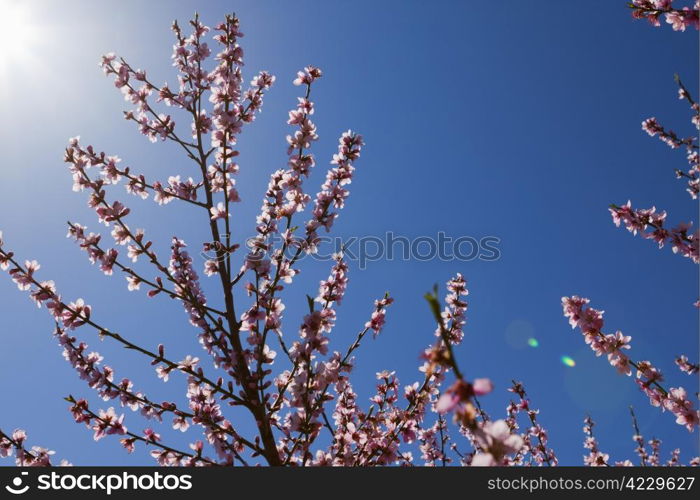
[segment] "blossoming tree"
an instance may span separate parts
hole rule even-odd
[[[272,173],[255,226],[256,237],[245,247],[232,239],[234,205],[241,202],[236,187],[238,136],[243,128],[253,122],[276,78],[263,70],[246,86],[242,76],[243,55],[238,17],[230,15],[213,30],[214,58],[207,38],[211,31],[196,15],[185,30],[176,23],[171,27],[176,39],[172,59],[178,73],[178,88],[153,83],[146,73],[111,53],[103,57],[101,66],[133,108],[124,114],[149,140],[174,142],[192,166],[192,177],[170,176],[166,182],[152,179],[123,165],[120,158],[71,138],[64,157],[73,178],[73,191],[87,193],[88,203],[111,236],[92,231],[77,222],[68,222],[68,235],[106,275],[122,274],[130,291],[179,300],[205,352],[173,360],[164,344],[150,347],[109,328],[82,298],[64,299],[54,282],[39,277],[40,264],[14,256],[0,236],[0,265],[23,292],[53,317],[55,339],[78,374],[108,405],[95,409],[83,397],[66,396],[73,419],[91,429],[96,440],[115,435],[128,453],[145,446],[160,465],[412,465],[557,465],[557,458],[522,383],[513,380],[512,399],[502,419],[492,419],[479,400],[494,389],[488,378],[466,379],[458,364],[458,348],[464,336],[468,290],[460,273],[448,281],[444,304],[437,289],[425,296],[436,323],[434,343],[422,353],[421,380],[401,388],[394,372],[378,372],[376,390],[368,408],[359,400],[350,380],[355,355],[368,336],[381,333],[392,298],[387,294],[368,306],[368,316],[351,345],[330,348],[337,309],[346,291],[349,271],[342,252],[334,255],[333,264],[299,325],[290,327],[280,293],[293,283],[304,254],[317,252],[321,232],[330,231],[343,208],[364,142],[361,135],[349,130],[341,135],[324,182],[313,199],[304,184],[316,163],[311,146],[318,140],[311,92],[322,77],[321,69],[308,65],[292,82],[301,89],[297,104],[289,111],[288,166]],[[655,405],[674,413],[678,423],[693,431],[699,416],[682,388],[664,388],[660,372],[647,361],[633,361],[625,354],[631,337],[603,332],[602,312],[589,307],[587,298],[563,298],[564,313],[598,355],[605,355],[622,374],[637,373],[637,383]],[[208,240],[194,244],[208,257],[199,268],[182,239],[173,235],[167,259],[157,254],[145,231],[129,224],[130,208],[107,192],[122,183],[128,194],[164,205],[175,202],[190,205],[194,219],[207,226]],[[186,403],[163,400],[138,389],[129,378],[124,378],[82,339],[92,333],[141,354],[162,381],[181,380]],[[685,226],[669,231],[663,227],[665,216],[652,211],[635,211],[629,205],[611,208],[616,222],[641,232],[662,245],[669,240],[676,251],[698,262],[697,238]],[[37,446],[28,447],[25,431],[0,432],[0,456],[14,456],[18,465],[51,465],[53,452]],[[634,17],[645,17],[656,24],[663,13],[677,31],[697,23],[697,10],[674,9],[669,1],[634,1]],[[666,131],[652,120],[644,128],[674,147],[686,147],[691,169],[682,173],[694,198],[698,192],[697,143]],[[589,465],[608,465],[610,458],[599,450],[588,418],[586,428]],[[256,429],[243,431],[229,412],[232,407],[250,414]],[[165,423],[169,433],[150,427],[135,433],[132,418]],[[169,438],[174,431],[195,433],[188,448],[180,449]],[[658,443],[647,453],[642,439],[637,452],[648,464],[658,463]],[[217,282],[217,297],[205,296],[199,274]],[[683,371],[694,375],[699,368],[683,356],[676,361]],[[692,105],[696,125],[698,108],[681,82],[681,96]],[[187,117],[184,127],[174,115],[169,108]],[[244,289],[247,301],[233,292]]]

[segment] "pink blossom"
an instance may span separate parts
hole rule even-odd
[[[686,355],[683,355],[675,359],[675,362],[681,371],[690,375],[696,374],[700,371],[700,367],[698,364],[690,363]]]
[[[493,383],[488,379],[481,378],[473,380],[475,381],[471,384],[459,379],[440,397],[436,405],[436,410],[440,413],[446,413],[455,410],[460,404],[468,402],[475,395],[479,396],[489,394],[493,389]]]
[[[215,207],[210,207],[211,217],[212,220],[223,219],[229,215],[227,213],[228,211],[223,202],[219,202]]]
[[[92,428],[95,431],[94,436],[94,440],[97,441],[108,435],[119,434],[125,434],[127,431],[126,427],[123,425],[124,415],[117,416],[114,410],[111,406],[107,411],[101,410],[99,412],[99,417],[95,422]]]
[[[503,465],[506,460],[508,455],[519,452],[523,445],[523,441],[522,437],[516,434],[512,434],[508,426],[504,420],[500,420],[493,422],[486,422],[474,430],[474,435],[482,451],[477,453],[472,461],[472,466],[486,466]]]

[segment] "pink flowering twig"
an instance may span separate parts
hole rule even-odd
[[[29,450],[25,449],[24,444],[27,438],[26,431],[19,429],[15,430],[11,435],[6,434],[0,428],[0,458],[7,457],[14,454],[17,467],[18,466],[24,467],[29,466],[38,466],[45,467],[52,466],[51,457],[55,452],[38,446],[34,446]],[[69,465],[64,459],[60,465]]]
[[[272,413],[278,411],[282,402],[293,408],[298,408],[295,414],[288,415],[283,429],[286,433],[296,429],[299,433],[296,438],[289,438],[286,463],[289,463],[298,448],[306,450],[317,437],[321,424],[323,406],[331,397],[328,393],[332,385],[338,394],[338,404],[354,401],[355,397],[347,377],[344,373],[348,373],[353,369],[352,356],[359,347],[366,334],[373,328],[376,334],[382,327],[369,321],[361,331],[342,357],[335,351],[327,362],[319,363],[314,370],[311,365],[312,353],[318,350],[322,355],[327,340],[323,335],[323,331],[331,326],[329,319],[336,315],[330,308],[330,296],[338,300],[338,295],[334,295],[334,285],[330,281],[338,276],[334,272],[329,279],[321,284],[318,300],[324,304],[321,311],[313,312],[305,318],[305,323],[302,327],[304,342],[296,342],[291,351],[294,364],[292,371],[283,373],[277,383],[281,388],[275,405],[271,409]],[[387,295],[383,299],[375,301],[375,313],[384,316],[386,308],[394,301]],[[335,455],[339,454],[342,444],[334,430],[334,439]],[[358,419],[363,421],[359,428],[363,427],[371,417],[371,412],[365,417],[358,413]],[[334,267],[336,271],[342,262],[342,256]],[[303,451],[303,461],[308,458]],[[354,411],[360,411],[355,406]]]
[[[679,169],[675,169],[676,177],[680,179],[687,179],[687,191],[693,199],[697,199],[700,192],[700,157],[697,137],[693,136],[685,138],[680,138],[673,130],[666,130],[654,117],[646,119],[642,123],[642,129],[651,137],[657,136],[663,142],[673,149],[685,149],[689,167],[687,171]],[[693,115],[691,120],[695,128],[700,129],[700,105],[695,102],[687,88],[682,82],[677,74],[673,76],[679,87],[678,92],[679,99],[686,100],[690,105]]]
[[[689,375],[697,374],[700,370],[700,364],[690,362],[685,355],[681,355],[675,359],[675,363],[679,368],[683,372]]]
[[[690,105],[691,111],[693,111],[693,115],[691,119],[692,124],[697,128],[700,129],[700,104],[695,101],[687,87],[683,83],[678,74],[674,74],[674,79],[679,87],[678,92],[678,96],[680,100],[686,100]],[[696,147],[692,149],[698,149],[697,145]],[[695,140],[698,138],[694,138]]]
[[[594,435],[593,430],[595,423],[589,415],[584,420],[584,425],[583,430],[586,437],[584,441],[584,448],[589,449],[589,454],[584,457],[584,463],[589,466],[608,466],[609,455],[601,452],[598,447],[598,442]]]
[[[519,396],[520,400],[517,404],[512,402],[508,407],[509,419],[506,420],[512,430],[517,429],[516,415],[522,411],[526,413],[530,422],[527,435],[528,448],[535,462],[541,465],[545,463],[549,466],[553,466],[559,464],[554,450],[547,448],[548,434],[546,430],[537,422],[537,417],[539,410],[532,409],[524,387],[522,382],[513,381],[513,385],[507,390]],[[537,444],[533,447],[531,443],[532,438],[537,439]]]
[[[677,8],[673,6],[673,0],[633,0],[627,4],[632,11],[632,16],[637,19],[647,19],[652,25],[656,27],[660,26],[659,18],[664,15],[667,23],[671,24],[673,31],[684,31],[688,27],[692,27],[699,28],[698,10],[700,9],[700,2],[695,0],[693,7],[685,6],[681,8]]]
[[[666,212],[657,212],[655,207],[648,209],[633,209],[630,200],[624,206],[611,205],[609,209],[615,225],[619,227],[621,223],[625,225],[626,229],[635,235],[639,233],[644,238],[656,241],[661,249],[665,244],[671,245],[673,251],[691,259],[695,263],[700,263],[700,231],[690,232],[691,225],[687,223],[682,223],[670,230],[664,226],[667,215]]]
[[[633,426],[634,432],[633,439],[637,446],[636,445],[635,451],[639,457],[641,466],[646,466],[649,456],[646,450],[644,438],[641,433],[639,427],[636,416],[634,410],[631,405],[629,408]]]
[[[140,392],[135,392],[130,379],[122,379],[118,384],[113,382],[114,372],[109,366],[99,366],[103,358],[96,352],[85,353],[88,347],[86,343],[75,344],[76,339],[57,326],[55,334],[64,349],[64,358],[72,364],[82,379],[86,380],[91,388],[97,390],[102,399],[107,400],[119,398],[121,405],[140,412],[145,418],[161,420],[164,413],[173,413],[173,428],[185,432],[191,423],[200,425],[209,432],[213,439],[217,440],[221,448],[230,451],[241,461],[237,448],[243,445],[256,452],[260,451],[256,445],[246,440],[236,433],[231,424],[219,414],[214,412],[211,403],[207,408],[194,400],[189,401],[193,413],[179,409],[175,403],[167,401],[156,403]],[[194,369],[198,358],[191,359],[189,356],[178,364],[179,367]],[[224,435],[231,436],[234,444],[228,443],[225,439],[221,439]],[[190,376],[190,385],[196,385],[196,380]]]
[[[28,262],[23,266],[15,260],[12,254],[4,250],[0,244],[0,269],[8,270],[15,281],[22,290],[30,291],[31,298],[39,305],[46,304],[47,308],[56,321],[60,322],[64,328],[73,329],[86,325],[92,327],[100,337],[107,337],[121,344],[126,348],[140,353],[150,358],[152,364],[162,364],[170,371],[177,370],[193,377],[198,381],[207,385],[215,392],[220,393],[222,397],[238,403],[243,403],[241,399],[220,383],[215,382],[206,377],[200,369],[196,371],[188,366],[184,366],[165,357],[163,345],[159,346],[157,354],[128,340],[119,333],[113,332],[97,323],[92,319],[91,308],[80,299],[70,304],[63,302],[57,293],[53,282],[38,282],[33,275],[39,264]]]
[[[572,328],[579,328],[584,337],[585,341],[598,356],[606,355],[609,362],[620,374],[630,376],[633,367],[636,371],[636,382],[640,390],[649,397],[651,405],[670,411],[676,416],[676,423],[684,425],[691,433],[700,421],[700,412],[693,408],[693,404],[687,397],[687,393],[682,387],[666,389],[659,383],[663,380],[662,373],[647,361],[633,361],[622,351],[630,349],[631,336],[624,336],[619,330],[614,334],[605,334],[601,331],[604,325],[603,312],[586,306],[590,300],[576,296],[562,298],[562,306]]]
[[[64,399],[71,404],[70,411],[73,415],[76,422],[83,423],[89,428],[95,431],[95,441],[107,435],[118,435],[129,436],[121,439],[123,447],[133,452],[135,442],[140,442],[158,449],[150,453],[158,461],[159,465],[185,465],[194,466],[200,463],[207,465],[218,465],[218,463],[201,455],[201,448],[194,446],[195,454],[178,450],[160,442],[152,432],[147,432],[143,435],[136,434],[128,430],[123,423],[123,416],[117,416],[112,408],[106,411],[99,410],[99,414],[92,411],[84,399],[77,400],[71,394]]]

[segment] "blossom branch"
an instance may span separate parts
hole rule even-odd
[[[692,27],[699,28],[698,13],[698,9],[700,9],[700,2],[695,0],[693,8],[687,6],[680,8],[676,8],[672,5],[674,0],[633,0],[628,2],[628,6],[632,11],[632,16],[636,19],[647,19],[652,26],[659,27],[660,23],[659,19],[663,14],[667,23],[671,24],[673,31],[684,31],[688,27]]]
[[[19,429],[15,430],[11,435],[6,434],[0,428],[0,458],[7,457],[14,453],[17,466],[52,466],[50,459],[54,452],[38,446],[33,446],[30,451],[25,449],[24,444],[27,438],[27,434],[23,430]],[[62,465],[67,465],[68,462],[62,461]]]
[[[154,433],[147,433],[148,438],[129,431],[123,424],[123,415],[117,417],[112,407],[107,411],[100,410],[99,415],[90,410],[88,403],[83,399],[77,400],[70,394],[64,399],[71,404],[70,409],[76,422],[84,424],[95,431],[95,437],[96,441],[107,435],[124,435],[130,437],[122,439],[122,444],[128,449],[133,450],[133,444],[138,441],[161,450],[150,452],[152,456],[157,459],[160,465],[179,465],[185,458],[189,459],[186,465],[195,465],[199,462],[208,465],[219,465],[218,463],[201,455],[201,448],[194,454],[179,450],[159,442],[160,436]]]
[[[693,404],[687,397],[687,393],[682,387],[666,390],[660,383],[663,379],[662,373],[647,361],[633,362],[622,350],[630,349],[631,336],[624,336],[619,330],[614,334],[607,335],[601,332],[604,325],[603,312],[586,306],[590,300],[576,296],[562,298],[562,306],[572,328],[578,327],[583,335],[585,341],[598,356],[606,354],[609,362],[620,374],[631,376],[631,368],[636,369],[636,382],[640,390],[649,397],[651,405],[670,411],[676,416],[676,423],[684,425],[691,433],[700,421],[700,412],[693,408]]]

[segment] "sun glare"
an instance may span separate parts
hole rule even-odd
[[[26,5],[18,1],[4,0],[0,0],[0,69],[8,69],[9,66],[26,62],[31,53],[32,44],[36,41],[36,30],[32,22],[31,15]]]

